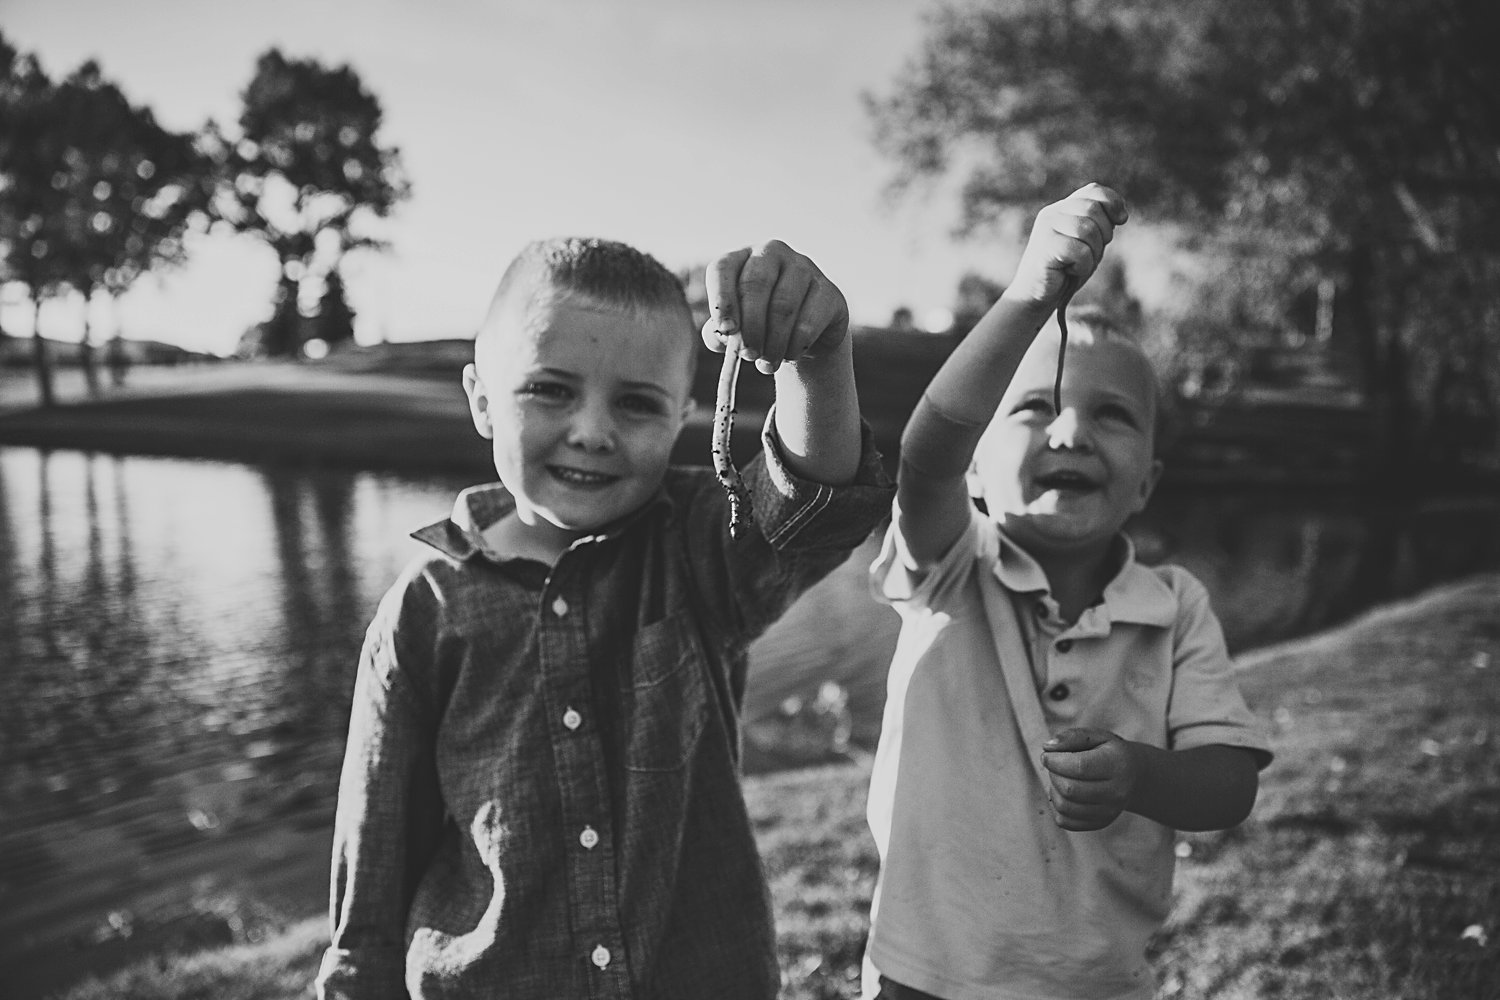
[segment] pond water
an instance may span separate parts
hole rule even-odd
[[[90,883],[92,894],[74,901],[108,906],[113,874],[134,864],[172,865],[207,843],[247,844],[226,835],[289,828],[327,835],[358,645],[374,605],[400,567],[421,550],[406,532],[445,515],[462,480],[0,447],[0,937],[15,945],[18,925],[43,918],[67,884]],[[1165,491],[1133,531],[1144,559],[1180,561],[1207,583],[1235,650],[1309,631],[1352,614],[1370,599],[1413,591],[1434,581],[1500,565],[1500,503],[1485,498],[1428,503],[1399,519],[1367,498],[1331,492]],[[752,652],[747,769],[754,771],[826,758],[873,745],[883,701],[883,670],[896,636],[895,613],[870,602],[863,582],[873,542],[801,602]]]

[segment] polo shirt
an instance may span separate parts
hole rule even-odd
[[[869,790],[868,819],[881,859],[866,957],[866,992],[873,996],[878,975],[950,1000],[1151,1000],[1155,984],[1144,954],[1149,939],[1168,915],[1175,858],[1172,829],[1129,812],[1098,832],[1068,832],[1056,826],[1049,807],[1041,746],[1055,732],[1075,725],[1107,729],[1126,739],[1175,750],[1218,744],[1250,748],[1263,766],[1270,759],[1265,738],[1238,690],[1220,626],[1202,584],[1179,566],[1141,566],[1123,535],[1121,567],[1097,602],[1070,625],[1062,622],[1040,566],[977,509],[968,528],[942,560],[923,576],[909,572],[897,523],[892,524],[870,575],[876,596],[897,609],[903,622],[888,678],[887,702]]]

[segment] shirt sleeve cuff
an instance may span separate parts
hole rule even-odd
[[[1262,735],[1258,730],[1230,723],[1202,723],[1184,727],[1172,734],[1172,749],[1177,751],[1212,745],[1230,746],[1248,750],[1255,756],[1258,768],[1263,770],[1274,759],[1274,755]]]
[[[775,427],[775,404],[771,405],[762,432],[762,461],[751,463],[746,476],[753,514],[764,537],[776,548],[796,547],[798,537],[816,538],[818,548],[853,548],[861,543],[889,510],[895,487],[883,465],[869,425],[861,419],[861,456],[853,483],[834,487],[797,476],[787,465]]]

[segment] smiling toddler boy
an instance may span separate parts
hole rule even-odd
[[[680,282],[652,258],[618,242],[564,238],[529,245],[504,274],[462,378],[476,431],[490,442],[499,482],[463,491],[450,518],[414,533],[434,550],[413,562],[385,596],[369,629],[359,666],[335,827],[331,942],[318,977],[320,997],[735,998],[770,1000],[779,982],[769,897],[737,778],[748,645],[811,584],[842,562],[884,516],[891,494],[857,407],[844,297],[809,259],[776,241],[721,256],[706,275],[712,316],[702,338],[714,351],[737,350],[775,377],[777,400],[745,477],[755,496],[753,525],[731,538],[726,497],[710,469],[672,467],[670,452],[690,413],[696,337]]]
[[[875,588],[903,617],[867,806],[881,862],[866,956],[865,995],[889,998],[1147,1000],[1155,993],[1144,948],[1167,914],[1174,864],[1173,831],[1231,827],[1249,814],[1269,752],[1236,687],[1220,629],[1202,585],[1180,567],[1143,567],[1121,529],[1147,503],[1162,470],[1154,452],[1157,386],[1140,347],[1098,318],[1071,322],[1058,407],[1054,396],[1061,341],[1056,327],[1042,330],[1069,280],[1082,284],[1093,273],[1127,207],[1114,191],[1092,184],[1040,212],[1011,286],[935,375],[904,431],[894,520],[871,576]]]

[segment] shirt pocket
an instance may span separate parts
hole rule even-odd
[[[623,690],[626,770],[637,772],[665,772],[679,770],[686,765],[704,729],[708,710],[707,687],[701,655],[691,629],[680,614],[644,626],[636,635],[631,654],[631,686]]]

